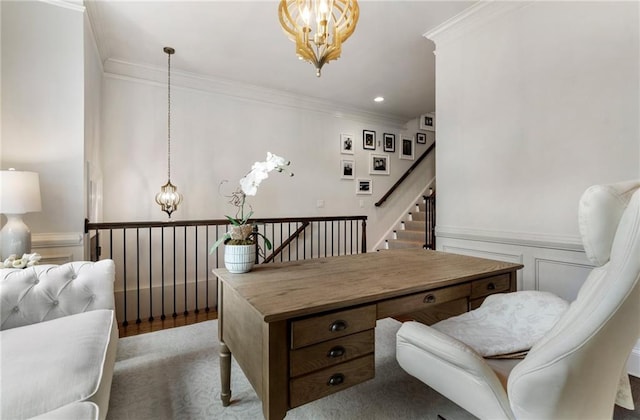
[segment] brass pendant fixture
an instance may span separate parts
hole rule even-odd
[[[322,66],[332,60],[337,60],[341,54],[341,46],[354,32],[359,16],[359,8],[357,0],[281,0],[279,5],[278,12],[280,23],[287,36],[296,43],[296,53],[300,59],[310,62],[316,67],[316,75],[320,78]]]
[[[169,218],[171,218],[171,214],[175,211],[182,200],[182,195],[177,192],[177,187],[172,184],[170,172],[171,166],[171,88],[171,55],[175,53],[174,49],[170,47],[164,47],[163,51],[168,54],[168,116],[167,131],[168,135],[167,139],[167,164],[168,182],[161,187],[161,191],[155,196],[155,202],[161,206],[162,211],[166,212]]]

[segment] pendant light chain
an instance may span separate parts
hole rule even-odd
[[[168,150],[167,154],[168,158],[168,165],[167,163],[168,171],[168,180],[171,180],[170,176],[171,162],[171,56],[172,52],[167,51],[168,61],[168,121],[167,125],[168,129],[168,142],[167,140]]]

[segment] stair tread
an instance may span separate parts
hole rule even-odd
[[[423,246],[423,242],[405,240],[391,239],[387,241],[387,243],[388,249],[407,248],[422,248]]]

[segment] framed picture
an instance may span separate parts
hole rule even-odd
[[[353,159],[341,159],[341,178],[344,179],[354,179],[355,177],[355,160]]]
[[[372,180],[370,179],[357,179],[356,188],[356,194],[363,195],[371,195],[372,193]]]
[[[383,138],[383,150],[386,152],[395,152],[395,134],[388,133],[384,133]]]
[[[354,136],[351,134],[341,134],[340,139],[340,150],[342,154],[354,154]]]
[[[416,133],[416,142],[419,144],[426,144],[426,133]]]
[[[381,154],[370,154],[370,164],[369,173],[379,175],[389,175],[389,165],[390,167],[389,155]]]
[[[436,128],[435,113],[428,113],[420,116],[419,127],[420,129],[430,131],[436,131]]]
[[[363,130],[363,149],[374,150],[376,149],[376,133],[375,131],[367,130]]]
[[[401,141],[399,156],[400,159],[410,160],[414,160],[414,151],[415,147],[413,138],[409,138],[403,137]]]

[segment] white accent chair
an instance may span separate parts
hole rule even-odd
[[[621,376],[628,381],[626,362],[640,334],[640,180],[615,184],[589,187],[582,196],[579,206],[579,226],[586,254],[595,266],[578,293],[577,297],[546,334],[533,345],[524,359],[486,359],[470,346],[434,328],[415,322],[406,322],[397,333],[397,360],[403,369],[481,419],[611,419]]]

